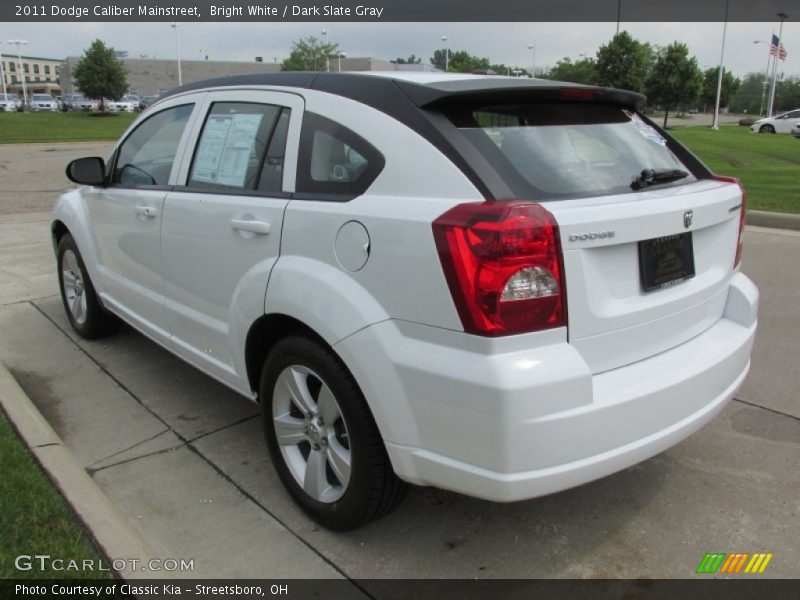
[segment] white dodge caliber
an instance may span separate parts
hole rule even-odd
[[[758,290],[740,270],[745,196],[737,180],[713,175],[699,160],[641,113],[644,97],[629,92],[539,80],[433,74],[284,73],[225,78],[184,86],[151,107],[124,135],[109,158],[80,158],[66,167],[69,178],[82,185],[57,201],[51,229],[64,305],[73,328],[86,339],[108,334],[123,320],[213,378],[261,404],[268,450],[287,492],[318,522],[332,529],[355,528],[390,511],[403,498],[404,482],[436,486],[501,503],[537,497],[603,477],[664,451],[708,423],[734,395],[748,372],[757,319]]]

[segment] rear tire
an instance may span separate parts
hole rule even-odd
[[[117,330],[119,323],[116,317],[106,311],[100,303],[80,253],[74,240],[70,234],[65,234],[59,241],[57,252],[57,260],[60,292],[66,313],[71,326],[80,336],[86,339],[95,339],[112,334]]]
[[[361,391],[350,373],[335,353],[321,342],[302,335],[291,335],[277,342],[265,361],[261,375],[260,392],[264,430],[272,461],[284,486],[293,498],[309,516],[325,527],[334,530],[354,529],[391,512],[402,500],[406,486],[394,473],[377,427]]]
[[[759,128],[759,133],[765,133],[774,134],[775,130],[774,126],[767,124],[763,125]]]

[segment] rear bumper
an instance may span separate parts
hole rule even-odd
[[[548,494],[597,479],[647,459],[688,437],[712,419],[734,395],[748,372],[755,333],[758,291],[746,276],[737,273],[732,280],[723,317],[709,329],[685,343],[647,359],[593,376],[577,351],[550,331],[541,338],[555,343],[507,351],[491,345],[466,349],[463,340],[460,348],[440,332],[427,339],[415,328],[389,321],[370,327],[336,345],[337,349],[352,368],[372,408],[385,439],[388,452],[398,476],[417,484],[432,485],[495,501],[514,501]]]

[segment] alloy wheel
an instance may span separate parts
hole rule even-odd
[[[87,299],[83,274],[78,261],[77,257],[73,251],[68,249],[63,253],[61,271],[66,302],[72,317],[77,324],[81,325],[86,321],[87,315]]]
[[[292,365],[283,369],[277,378],[273,392],[272,405],[273,426],[282,457],[295,480],[312,499],[324,503],[333,503],[340,499],[348,489],[352,464],[349,433],[338,402],[328,386],[314,371],[302,365]]]

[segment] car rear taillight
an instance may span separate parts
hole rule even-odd
[[[739,225],[739,230],[737,246],[734,263],[734,269],[741,263],[743,244],[743,239],[746,210],[746,192],[738,178],[723,176],[714,176],[714,180],[731,183],[735,183],[739,186],[741,193],[741,205]]]
[[[497,201],[460,204],[433,221],[433,232],[438,252],[453,299],[466,332],[486,336],[501,336],[565,326],[567,322],[564,272],[558,225],[552,214],[539,204],[519,201]]]

